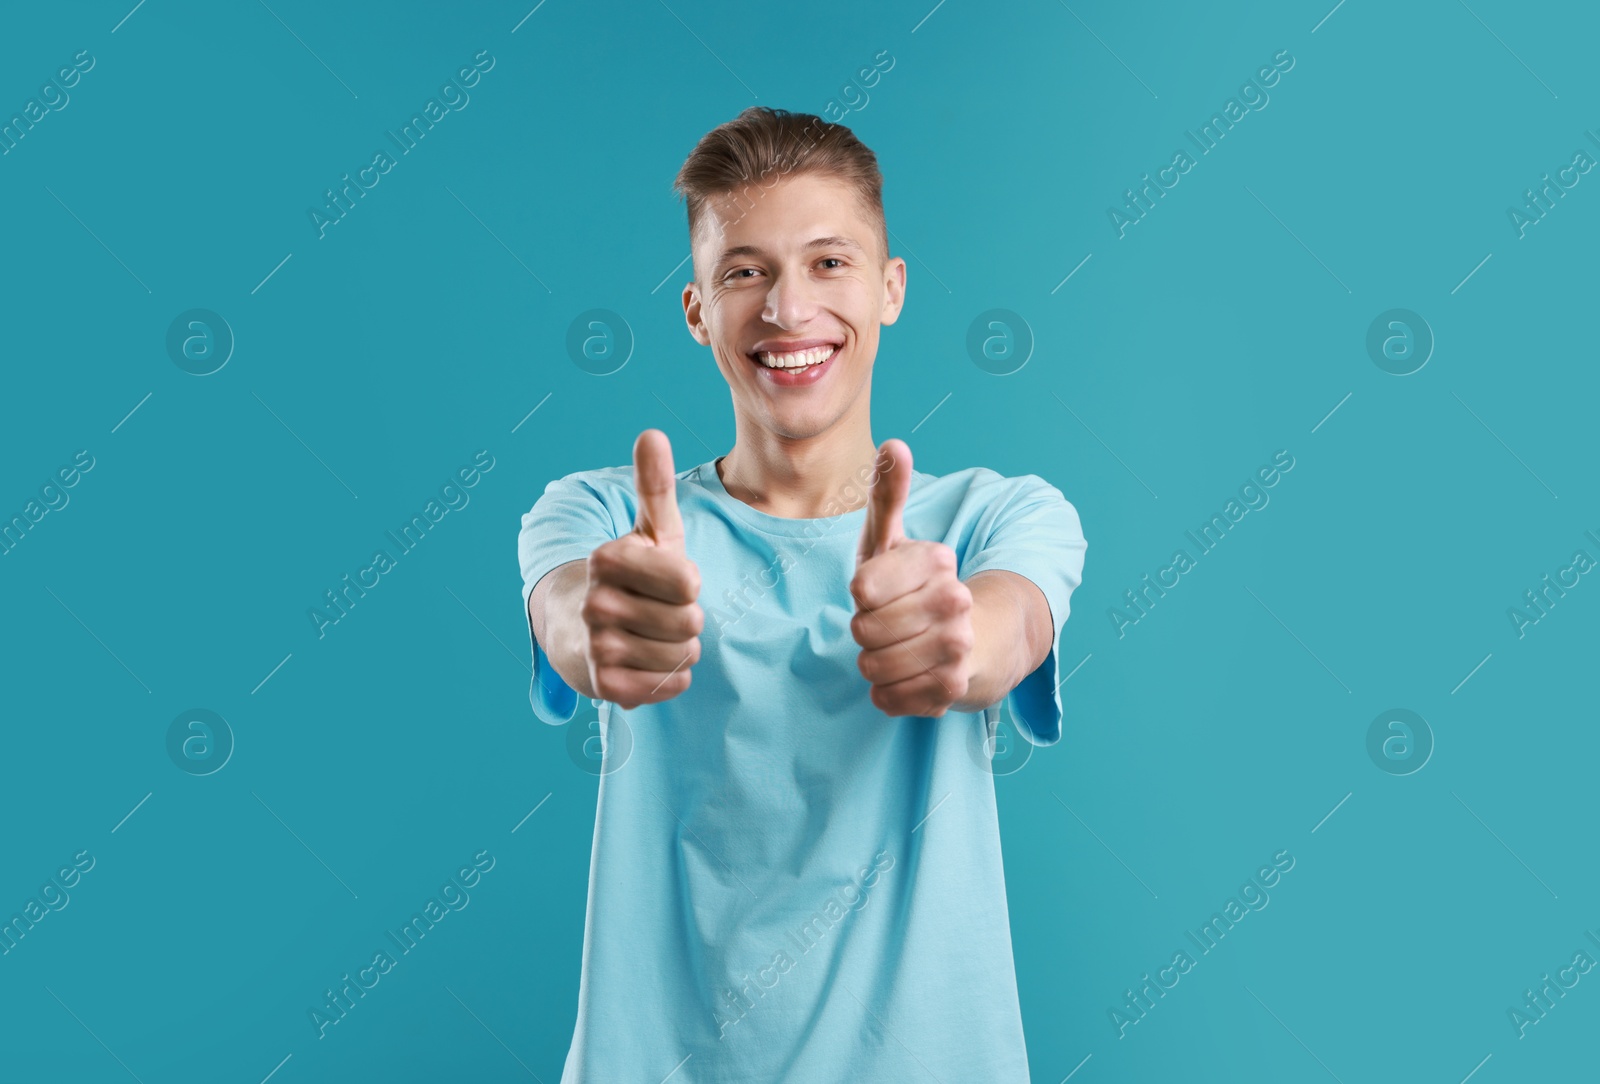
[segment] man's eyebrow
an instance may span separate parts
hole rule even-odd
[[[850,248],[859,252],[864,251],[860,245],[851,238],[841,236],[817,237],[803,247],[808,250],[822,248]],[[727,248],[720,254],[719,263],[738,257],[764,255],[764,251],[760,246],[747,244]]]

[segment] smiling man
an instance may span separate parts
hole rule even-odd
[[[877,158],[846,128],[810,115],[753,107],[702,137],[676,178],[687,207],[695,279],[682,292],[687,329],[711,354],[730,390],[737,436],[728,454],[677,472],[665,433],[650,428],[635,440],[632,465],[582,471],[551,481],[521,523],[519,554],[535,672],[530,694],[536,715],[557,726],[573,718],[578,694],[598,700],[604,744],[575,1031],[561,1081],[1028,1082],[1029,1074],[1013,964],[990,753],[1001,701],[1035,746],[1060,739],[1060,639],[1087,550],[1077,513],[1059,490],[1032,474],[1009,478],[981,466],[934,476],[915,471],[905,442],[872,439],[870,394],[881,329],[901,315],[907,265],[889,253]]]

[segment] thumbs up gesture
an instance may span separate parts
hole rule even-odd
[[[676,500],[676,483],[670,444],[664,432],[651,428],[638,435],[633,451],[637,502],[636,524],[631,532],[594,548],[587,560],[587,585],[580,613],[586,632],[584,654],[595,695],[627,709],[676,697],[690,687],[690,668],[700,657],[704,614],[696,602],[701,583],[696,565],[686,557],[684,530]]]
[[[881,446],[850,589],[858,607],[850,628],[859,647],[858,669],[871,684],[871,702],[887,714],[939,717],[966,694],[972,674],[974,640],[971,591],[957,576],[958,562],[953,548],[938,542],[912,540],[905,537],[902,518],[911,483],[912,456],[905,442],[892,438]]]

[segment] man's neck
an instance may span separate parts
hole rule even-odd
[[[877,450],[866,427],[846,435],[837,430],[801,441],[791,441],[763,431],[753,439],[736,439],[735,449],[716,463],[720,478],[729,495],[764,513],[785,518],[817,518],[842,514],[864,506]]]

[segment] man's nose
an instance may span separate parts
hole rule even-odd
[[[766,304],[762,314],[764,320],[775,325],[788,328],[800,326],[810,319],[817,307],[815,286],[803,272],[781,270],[776,273],[766,298]]]

